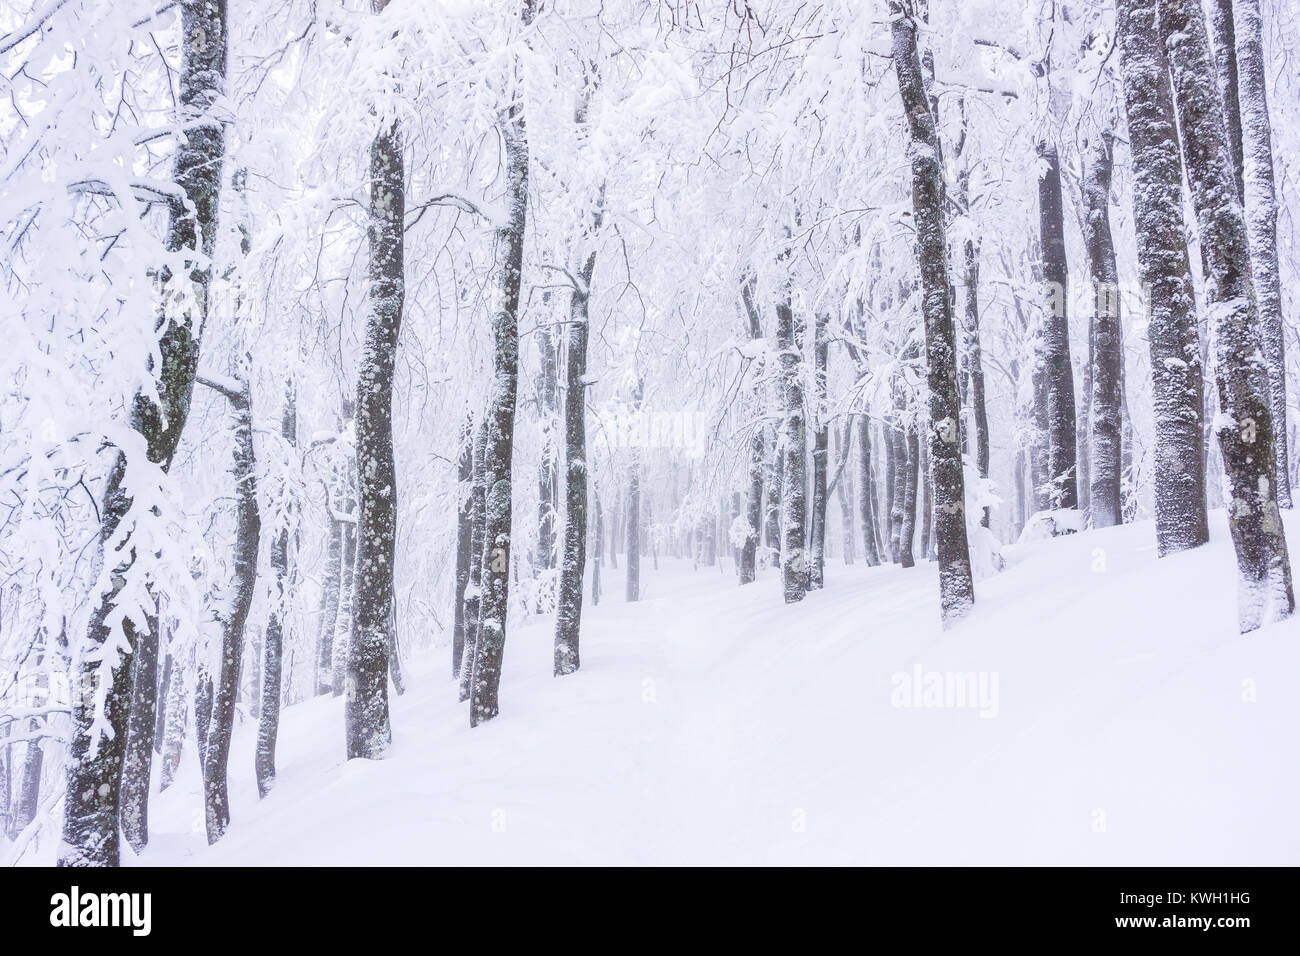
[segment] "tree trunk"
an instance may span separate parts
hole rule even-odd
[[[39,806],[40,786],[44,760],[42,741],[38,739],[29,739],[25,745],[23,759],[18,780],[17,792],[14,798],[13,816],[10,822],[10,835],[15,839],[35,819]],[[29,733],[35,733],[39,728],[39,721],[33,720],[28,722]]]
[[[980,478],[989,478],[990,441],[980,334],[979,305],[980,245],[971,239],[966,239],[963,249],[964,322],[963,343],[965,352],[964,375],[967,385],[967,393],[961,397],[971,410],[974,437],[976,465]],[[969,212],[969,167],[964,167],[958,175],[959,191],[962,204]],[[989,507],[982,508],[981,524],[987,528],[990,522]],[[962,109],[963,142],[966,129],[966,113],[964,103]],[[963,429],[963,444],[969,442]]]
[[[472,536],[473,418],[468,415],[461,428],[458,464],[457,555],[455,573],[455,597],[452,654],[452,677],[458,680],[461,673],[465,647],[465,604],[472,557]]]
[[[901,514],[895,515],[896,488],[899,472],[897,464],[896,429],[891,421],[885,421],[881,427],[881,435],[883,442],[883,456],[885,464],[885,477],[883,493],[883,506],[881,518],[881,536],[882,552],[887,548],[887,555],[882,553],[882,560],[887,558],[890,563],[897,563],[898,541],[896,531],[896,517],[901,521]],[[901,512],[901,497],[898,501]]]
[[[100,694],[75,694],[69,750],[63,835],[57,858],[60,866],[117,866],[120,858],[119,827],[120,790],[132,683],[131,657],[136,635],[130,622],[110,623],[119,595],[134,564],[134,551],[128,546],[103,557],[113,563],[112,586],[98,596],[74,678],[89,688],[108,680]],[[224,145],[224,124],[194,124],[175,154],[173,179],[189,201],[172,205],[166,242],[168,250],[189,259],[198,313],[164,318],[155,373],[161,405],[141,392],[132,404],[131,427],[145,438],[148,459],[168,471],[187,417],[199,351],[198,333],[207,314],[210,273],[208,266],[215,248]],[[225,92],[227,26],[225,0],[207,0],[181,6],[182,65],[179,76],[179,106],[183,122],[207,115]],[[133,505],[129,490],[123,487],[127,462],[119,451],[110,472],[101,513],[100,550],[116,539],[120,524]],[[164,287],[172,281],[170,271],[162,270]]]
[[[739,584],[744,585],[756,581],[760,538],[763,533],[764,508],[763,503],[764,487],[767,480],[765,426],[763,418],[764,394],[763,382],[766,370],[766,361],[761,357],[750,371],[753,378],[750,389],[749,412],[753,420],[752,431],[750,436],[747,493],[745,508],[746,536],[739,553],[738,566]],[[751,343],[763,340],[761,316],[753,297],[755,283],[751,275],[741,283],[741,298],[747,320],[747,332]]]
[[[232,596],[227,609],[221,616],[222,645],[218,676],[213,686],[212,709],[207,737],[203,775],[207,837],[210,845],[223,837],[230,820],[227,780],[228,760],[233,730],[247,618],[255,591],[260,529],[256,492],[252,413],[249,386],[245,380],[239,393],[225,392],[232,409],[235,449],[231,471],[236,495],[236,521]]]
[[[558,385],[558,346],[550,327],[543,322],[537,330],[541,369],[537,388],[541,447],[538,477],[538,522],[536,570],[556,568],[557,518],[559,488],[556,431]],[[542,295],[548,298],[549,291]]]
[[[919,466],[919,441],[915,424],[909,422],[903,430],[903,438],[905,453],[905,466],[903,470],[901,519],[899,534],[899,562],[902,568],[912,568],[915,564],[914,551],[918,498]]]
[[[1108,131],[1085,153],[1082,189],[1085,241],[1092,280],[1094,308],[1090,331],[1091,381],[1088,416],[1090,431],[1090,510],[1093,527],[1109,527],[1122,523],[1121,466],[1123,357],[1120,334],[1121,321],[1117,266],[1109,218],[1109,200],[1112,164],[1112,136]]]
[[[801,320],[792,309],[788,279],[786,289],[776,308],[776,342],[780,365],[781,432],[778,448],[781,465],[781,520],[782,548],[781,563],[785,603],[801,602],[807,589],[806,520],[806,460],[807,454],[802,379],[803,353]],[[788,249],[781,257],[787,265],[790,253]]]
[[[194,672],[193,667],[184,668],[176,661],[166,704],[166,721],[160,758],[160,792],[164,791],[173,783],[183,750],[187,711],[186,697],[187,683],[186,676]]]
[[[471,525],[471,551],[470,574],[465,605],[465,645],[459,677],[459,701],[470,700],[480,631],[483,573],[483,558],[486,527],[486,493],[485,448],[487,424],[484,420],[475,431],[472,454]]]
[[[372,141],[370,156],[369,246],[369,315],[356,392],[358,503],[357,548],[345,700],[346,758],[380,759],[385,756],[391,743],[388,691],[388,628],[393,605],[396,520],[398,490],[392,440],[392,395],[395,363],[404,305],[405,176],[401,129],[394,119]],[[373,0],[374,12],[381,15],[389,0]]]
[[[160,619],[156,613],[148,616],[148,633],[138,633],[133,658],[133,687],[122,776],[120,818],[122,833],[133,850],[138,854],[148,844],[148,805],[153,753],[152,745],[157,713],[159,634]]]
[[[153,733],[153,747],[155,755],[161,754],[166,722],[166,707],[170,696],[169,691],[174,672],[174,663],[172,655],[169,650],[164,657],[164,664],[158,687],[157,694],[158,705]]]
[[[627,540],[626,549],[626,602],[637,602],[640,596],[641,528],[640,462],[638,450],[634,447],[631,451],[629,470],[626,527]],[[709,531],[714,534],[712,522]]]
[[[199,760],[200,774],[204,773],[207,761],[208,745],[208,736],[211,724],[214,690],[211,676],[204,664],[198,663],[196,668],[195,699],[194,703],[196,747]]]
[[[739,583],[743,585],[754,582],[757,576],[759,538],[762,532],[766,450],[762,422],[755,422],[750,438],[750,452],[748,472],[748,487],[745,508],[746,538],[740,551],[739,570]]]
[[[572,674],[580,668],[580,642],[584,576],[587,556],[589,457],[585,426],[587,357],[588,353],[590,287],[596,261],[595,241],[603,220],[603,194],[593,211],[589,240],[593,246],[578,271],[578,281],[570,297],[570,320],[567,331],[567,358],[564,412],[565,465],[564,472],[565,510],[562,559],[554,643],[553,676]],[[589,78],[576,103],[574,121],[579,130],[586,130],[592,85]]]
[[[527,206],[529,154],[521,92],[507,109],[500,129],[505,145],[508,219],[497,231],[497,245],[503,256],[498,277],[499,304],[492,322],[495,346],[493,385],[486,418],[485,466],[487,490],[481,622],[471,689],[471,727],[498,715],[500,671],[506,634],[511,544],[511,467],[518,370],[518,315]],[[533,22],[534,0],[522,0],[520,25],[525,29]]]
[[[781,457],[779,447],[779,434],[768,426],[762,426],[767,430],[763,439],[772,452],[765,465],[764,541],[767,563],[774,568],[781,568]]]
[[[811,538],[808,590],[816,590],[824,587],[824,574],[826,542],[828,428],[825,422],[826,382],[829,343],[826,338],[828,315],[817,313],[814,322],[814,394],[813,407],[815,427],[812,455],[813,468],[812,483]]]
[[[1231,152],[1234,176],[1239,197],[1245,197],[1243,165],[1243,144],[1242,115],[1239,92],[1236,33],[1234,19],[1234,0],[1207,0],[1213,40],[1219,86],[1223,102],[1227,137]]]
[[[264,661],[261,691],[262,695],[255,760],[255,772],[260,798],[270,792],[275,780],[275,756],[281,705],[283,669],[283,631],[289,603],[290,577],[290,551],[289,526],[292,521],[292,512],[288,512],[270,546],[270,563],[274,580],[270,612],[264,636]],[[291,450],[296,448],[297,419],[294,393],[291,387],[286,394],[286,402],[281,421],[281,436]]]
[[[1276,497],[1279,508],[1292,508],[1288,450],[1286,374],[1283,315],[1277,245],[1277,222],[1278,208],[1274,175],[1272,136],[1266,89],[1266,74],[1259,0],[1234,0],[1237,79],[1239,86],[1243,197],[1259,328],[1268,372],[1276,468]]]
[[[350,634],[352,629],[357,548],[356,531],[356,511],[354,499],[348,497],[343,502],[349,520],[342,521],[340,576],[340,594],[334,628],[332,668],[332,696],[337,697],[344,696],[350,648]]]
[[[1038,146],[1039,161],[1045,168],[1039,179],[1040,222],[1046,307],[1041,328],[1045,394],[1047,402],[1047,459],[1050,503],[1053,509],[1073,509],[1078,507],[1076,460],[1076,418],[1072,367],[1069,349],[1068,316],[1068,273],[1064,238],[1063,201],[1059,160],[1056,147],[1044,142]]]
[[[942,204],[943,188],[936,120],[929,108],[916,45],[916,23],[903,15],[901,0],[890,0],[894,63],[913,147],[911,151],[913,211],[916,225],[916,248],[922,287],[922,310],[925,322],[929,396],[929,449],[935,505],[935,531],[939,569],[941,618],[947,628],[968,614],[975,601],[966,530],[960,416],[956,380],[956,346],[947,273],[947,248]],[[1068,436],[1073,450],[1073,422]]]
[[[838,495],[838,504],[841,521],[841,537],[843,544],[843,557],[845,565],[853,565],[856,560],[856,534],[854,524],[855,490],[857,482],[854,477],[854,436],[852,416],[846,416],[843,433],[835,432],[835,458],[840,463],[838,467],[841,471],[840,482],[837,487]]]
[[[316,648],[315,683],[315,693],[319,695],[330,694],[333,689],[333,677],[334,635],[339,606],[343,532],[342,523],[334,517],[332,496],[327,496],[327,505],[330,512],[328,520],[329,534],[326,547],[326,562],[323,580],[322,600]]]
[[[933,559],[932,550],[932,513],[933,507],[931,489],[930,471],[927,450],[924,443],[918,442],[919,458],[919,493],[920,497],[919,510],[921,525],[920,542],[922,556],[927,560]]]
[[[891,562],[897,564],[901,562],[902,550],[902,531],[905,520],[906,487],[908,470],[907,453],[907,443],[903,426],[895,422],[889,425],[889,450],[892,474],[889,517]]]
[[[1032,428],[1029,449],[1029,459],[1035,511],[1047,511],[1055,507],[1049,448],[1050,421],[1047,362],[1044,350],[1044,338],[1040,323],[1034,337],[1031,376],[1033,403],[1031,420]]]
[[[857,486],[859,517],[864,547],[864,559],[869,567],[880,566],[881,556],[877,533],[875,514],[875,493],[870,440],[871,424],[870,420],[865,414],[859,417],[859,438],[858,481]]]
[[[1220,407],[1217,431],[1232,498],[1228,518],[1239,569],[1239,622],[1242,633],[1290,615],[1294,608],[1290,563],[1275,490],[1275,436],[1266,363],[1258,362],[1262,343],[1251,279],[1251,262],[1245,222],[1234,189],[1222,107],[1217,87],[1203,81],[1213,70],[1200,0],[1160,0],[1160,32],[1171,68],[1175,103],[1186,154],[1194,158],[1187,171],[1211,281],[1207,285]]]

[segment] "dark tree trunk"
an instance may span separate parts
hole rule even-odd
[[[283,517],[284,522],[272,540],[270,551],[270,564],[273,576],[271,608],[264,637],[264,661],[262,681],[262,695],[255,760],[255,772],[260,798],[270,792],[275,780],[275,756],[282,696],[284,624],[290,599],[290,545],[289,526],[292,522],[292,510]],[[286,402],[281,421],[281,435],[290,449],[296,449],[297,418],[294,392],[291,386],[286,394]]]
[[[745,506],[746,538],[739,552],[738,563],[738,578],[741,585],[752,583],[757,575],[759,541],[763,531],[763,499],[766,471],[766,447],[763,416],[764,395],[763,382],[766,370],[766,361],[760,358],[749,372],[754,377],[750,388],[749,411],[754,420],[750,437],[747,494]],[[752,276],[747,276],[741,287],[741,297],[747,321],[747,331],[750,341],[757,342],[763,340],[761,316],[753,297],[754,283]]]
[[[17,791],[14,797],[14,808],[9,831],[14,840],[35,818],[39,807],[40,785],[44,761],[43,745],[41,739],[29,739],[25,745],[23,759],[18,778]],[[36,733],[39,728],[39,721],[33,720],[28,722],[28,733]]]
[[[1049,443],[1050,421],[1047,363],[1043,349],[1044,339],[1041,329],[1036,332],[1032,362],[1031,383],[1033,396],[1032,419],[1032,430],[1029,449],[1031,480],[1033,487],[1034,511],[1048,511],[1056,506],[1053,496],[1053,484],[1051,475]]]
[[[165,730],[167,708],[174,665],[172,654],[168,651],[165,655],[163,668],[158,687],[157,696],[158,704],[153,734],[153,748],[155,755],[161,754]]]
[[[194,667],[186,669],[177,661],[174,665],[166,706],[166,721],[160,755],[160,792],[165,791],[174,780],[182,754],[187,720],[187,674],[194,674]]]
[[[778,449],[781,466],[781,524],[782,544],[781,563],[785,603],[801,602],[807,589],[806,520],[806,463],[807,453],[802,378],[803,356],[801,319],[793,311],[788,284],[776,310],[776,342],[780,364],[781,432]],[[782,262],[788,264],[788,251],[782,255]]]
[[[908,477],[910,472],[908,456],[909,447],[906,427],[900,423],[891,425],[890,438],[890,449],[893,462],[893,472],[892,505],[890,513],[890,541],[891,561],[896,564],[902,563],[904,551],[904,530],[908,505],[907,492]]]
[[[641,534],[641,513],[640,462],[638,449],[632,448],[630,457],[628,485],[626,525],[626,588],[625,597],[628,602],[637,602],[640,596]],[[711,522],[710,529],[711,535],[715,533]]]
[[[212,678],[206,667],[200,664],[196,666],[195,700],[194,702],[196,746],[201,774],[205,772],[208,750],[208,736],[210,729],[214,698],[214,690]]]
[[[745,505],[746,538],[740,551],[739,566],[739,583],[743,585],[754,582],[757,576],[757,555],[763,517],[763,498],[766,452],[762,422],[755,422],[750,438],[750,453],[748,473],[748,487]]]
[[[967,615],[975,602],[966,531],[960,417],[956,380],[956,346],[947,273],[947,248],[942,203],[943,187],[936,119],[929,109],[916,43],[916,23],[903,15],[901,0],[890,0],[894,62],[912,141],[912,195],[926,340],[929,398],[929,454],[934,492],[941,615],[945,628]],[[1067,437],[1073,450],[1073,420]],[[1068,376],[1068,348],[1065,367]]]
[[[24,746],[23,759],[17,782],[17,791],[13,798],[13,811],[6,828],[0,825],[0,833],[8,833],[10,839],[16,839],[36,817],[39,806],[41,776],[44,762],[43,742],[37,735],[41,728],[41,720],[31,719],[26,724],[28,733],[33,735]],[[44,663],[45,657],[44,651],[45,641],[43,636],[36,650],[35,664],[38,668]],[[8,795],[0,792],[0,819],[9,807]],[[8,726],[21,727],[21,722],[11,721]],[[66,644],[66,631],[60,642]]]
[[[100,710],[92,693],[75,695],[69,748],[63,833],[58,855],[59,866],[117,866],[120,858],[119,821],[121,776],[128,733],[128,716],[132,685],[131,653],[137,639],[129,620],[120,624],[120,635],[109,621],[136,554],[129,546],[103,556],[104,562],[113,564],[113,586],[100,596],[91,614],[87,637],[73,678],[91,688],[107,677]],[[166,242],[168,250],[189,259],[198,310],[182,317],[164,318],[155,373],[161,405],[142,393],[134,398],[131,427],[145,438],[148,460],[168,470],[188,414],[199,350],[197,335],[207,314],[210,270],[197,264],[210,262],[215,248],[224,145],[224,125],[210,122],[191,126],[175,156],[173,178],[189,202],[172,206]],[[227,25],[225,0],[205,0],[181,6],[182,63],[179,78],[180,118],[187,123],[210,114],[214,103],[224,97]],[[101,510],[100,549],[114,539],[133,502],[125,487],[126,460],[119,451],[111,469]],[[101,665],[97,653],[116,643],[117,666]],[[171,274],[163,269],[163,286],[170,284]],[[112,730],[111,736],[100,734],[101,725]]]
[[[538,524],[536,569],[552,569],[556,567],[557,517],[559,494],[559,477],[557,465],[557,399],[559,390],[558,375],[558,346],[550,327],[544,323],[537,328],[541,370],[537,388],[541,445],[538,479]]]
[[[1207,4],[1213,38],[1218,80],[1223,102],[1227,137],[1232,157],[1233,171],[1239,197],[1244,197],[1243,146],[1242,113],[1240,104],[1234,11],[1234,0],[1208,0]]]
[[[229,606],[221,616],[222,639],[219,672],[213,687],[211,718],[206,740],[206,754],[203,769],[207,838],[210,845],[223,837],[230,820],[227,776],[229,751],[233,732],[247,617],[255,591],[260,532],[260,519],[257,507],[251,399],[248,383],[243,381],[240,392],[222,391],[231,403],[235,449],[231,471],[236,497],[236,518],[233,578]]]
[[[334,636],[340,600],[340,586],[343,530],[342,523],[334,517],[332,495],[327,495],[327,505],[330,511],[328,522],[329,535],[326,546],[326,562],[323,580],[322,601],[316,648],[315,681],[315,693],[319,695],[330,694],[333,689]]]
[[[871,424],[870,420],[865,414],[859,418],[858,467],[858,479],[857,488],[860,523],[864,547],[864,558],[868,566],[877,566],[882,562],[877,534],[875,514],[875,493],[870,440]]]
[[[834,432],[835,440],[834,456],[839,463],[840,480],[836,486],[841,523],[841,538],[843,545],[843,558],[845,565],[853,565],[856,561],[856,534],[854,516],[857,498],[855,492],[857,482],[855,478],[856,462],[853,420],[851,415],[846,417],[843,432]]]
[[[1228,517],[1239,570],[1239,622],[1242,633],[1290,615],[1294,609],[1291,567],[1275,489],[1275,436],[1266,366],[1256,359],[1262,352],[1260,323],[1254,297],[1247,231],[1235,190],[1218,87],[1203,80],[1214,73],[1200,0],[1160,0],[1160,34],[1168,53],[1179,124],[1189,162],[1187,173],[1211,281],[1207,283],[1220,411],[1217,430],[1232,497]]]
[[[506,633],[511,546],[512,484],[512,454],[518,371],[518,315],[526,222],[529,154],[521,92],[508,108],[500,128],[506,151],[507,220],[497,231],[497,245],[503,254],[498,277],[499,305],[492,322],[495,347],[493,381],[486,419],[485,466],[487,489],[482,601],[480,627],[471,692],[471,726],[493,718],[499,713],[499,684]],[[521,24],[525,29],[533,22],[534,0],[522,0]]]
[[[486,497],[485,444],[488,424],[484,420],[476,430],[472,450],[472,483],[470,504],[471,544],[470,580],[467,588],[465,606],[465,645],[459,677],[459,699],[464,702],[470,699],[480,631],[482,596],[484,543],[486,530]]]
[[[385,757],[391,742],[388,690],[388,628],[393,609],[396,518],[398,490],[392,440],[392,399],[394,371],[404,304],[405,176],[401,129],[395,119],[377,133],[370,150],[369,254],[369,314],[356,393],[358,504],[357,547],[345,699],[346,757],[376,759]],[[381,15],[389,0],[373,0],[374,11]]]
[[[919,505],[921,525],[920,541],[922,556],[927,560],[933,559],[932,548],[932,513],[933,505],[931,491],[930,469],[927,450],[924,443],[918,442],[919,460],[919,483],[920,501]]]
[[[764,543],[767,563],[774,568],[781,568],[781,460],[779,446],[779,434],[768,426],[764,426],[765,430],[764,440],[771,453],[765,465]]]
[[[458,464],[457,555],[455,573],[455,597],[452,654],[452,679],[459,679],[464,656],[466,623],[465,616],[466,591],[469,581],[472,556],[472,532],[473,424],[472,416],[468,416],[461,430]]]
[[[975,458],[978,473],[983,480],[989,477],[990,455],[990,440],[980,334],[979,300],[980,244],[968,238],[963,245],[963,298],[964,314],[963,343],[965,358],[962,369],[967,392],[961,399],[970,408],[974,434]],[[960,202],[970,215],[970,168],[965,164],[958,175]],[[964,100],[962,106],[962,146],[958,151],[959,155],[965,151],[967,120]],[[989,507],[983,507],[980,523],[987,528],[990,523]],[[963,446],[967,445],[969,441],[963,429]]]
[[[901,499],[896,496],[896,486],[900,472],[897,461],[897,453],[896,430],[892,422],[886,421],[881,428],[885,469],[883,512],[881,516],[881,529],[882,561],[887,558],[890,563],[897,563],[898,538],[896,532],[896,516],[901,522]],[[895,515],[895,499],[897,498],[900,515]],[[888,553],[883,553],[886,548]]]
[[[828,316],[818,312],[814,322],[814,395],[813,399],[815,428],[812,453],[813,471],[812,479],[811,538],[808,590],[821,589],[824,585],[827,499],[827,480],[828,430],[825,421],[826,383],[829,344],[826,335]]]
[[[578,284],[571,293],[569,323],[567,331],[567,359],[564,410],[565,465],[564,471],[565,513],[563,548],[554,644],[553,675],[560,676],[573,673],[580,668],[580,641],[584,575],[587,558],[589,457],[585,426],[587,356],[588,352],[590,287],[596,261],[595,240],[602,223],[603,194],[592,215],[590,238],[593,247],[578,271]],[[585,130],[592,87],[590,79],[578,97],[574,119],[578,130]]]
[[[357,532],[355,500],[349,496],[341,503],[347,518],[341,522],[340,592],[333,643],[334,649],[332,664],[332,695],[337,698],[345,694],[353,616],[356,570],[357,546]]]
[[[1109,218],[1109,200],[1112,164],[1111,134],[1107,131],[1085,153],[1082,192],[1084,212],[1084,235],[1091,275],[1094,306],[1090,331],[1091,368],[1088,419],[1090,433],[1089,504],[1093,527],[1109,527],[1122,523],[1121,466],[1123,357],[1120,334],[1121,321],[1117,265]]]
[[[150,614],[148,633],[138,633],[133,658],[133,684],[126,750],[123,764],[120,815],[122,834],[137,855],[148,843],[148,804],[153,752],[152,745],[157,713],[159,634],[159,616]]]
[[[1073,509],[1078,507],[1076,459],[1076,418],[1073,377],[1069,348],[1068,317],[1068,275],[1064,235],[1063,200],[1059,160],[1056,147],[1042,142],[1037,150],[1044,171],[1039,178],[1040,225],[1046,305],[1041,329],[1047,409],[1047,461],[1051,508],[1056,509]]]
[[[919,441],[915,424],[909,422],[902,431],[905,454],[905,466],[903,470],[901,520],[899,532],[899,563],[904,568],[914,567],[914,542],[916,531],[919,473]]]
[[[1232,144],[1240,149],[1242,184],[1254,290],[1258,311],[1258,322],[1269,379],[1271,411],[1273,422],[1277,504],[1281,508],[1292,508],[1289,466],[1284,328],[1277,241],[1278,207],[1274,174],[1272,135],[1266,88],[1266,74],[1259,0],[1233,0],[1235,23],[1236,61],[1240,108],[1240,144]]]

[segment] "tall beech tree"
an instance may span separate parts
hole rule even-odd
[[[1089,503],[1093,527],[1108,527],[1122,523],[1121,464],[1123,361],[1118,270],[1109,217],[1109,202],[1112,172],[1112,136],[1107,130],[1089,146],[1084,157],[1084,173],[1082,183],[1084,237],[1091,279],[1093,310],[1089,331],[1090,374],[1085,399],[1088,403]]]
[[[207,723],[203,761],[203,784],[206,832],[209,845],[223,838],[231,820],[228,787],[228,763],[233,734],[248,616],[255,593],[261,525],[257,501],[255,449],[251,391],[248,380],[223,380],[199,378],[200,382],[223,395],[229,403],[234,446],[231,474],[235,491],[236,517],[233,560],[234,565],[229,599],[218,615],[221,628],[220,656],[216,676],[212,683],[210,719]]]
[[[137,394],[130,413],[130,427],[144,438],[146,458],[164,471],[169,470],[187,418],[199,356],[199,334],[207,314],[225,147],[225,126],[212,118],[214,105],[224,96],[227,67],[227,0],[192,0],[181,6],[181,65],[177,82],[178,124],[187,124],[186,134],[176,151],[172,176],[185,200],[171,203],[165,248],[187,261],[193,306],[179,315],[164,312],[159,320],[158,365],[153,369],[158,395]],[[129,616],[114,624],[114,610],[138,559],[129,542],[130,527],[123,524],[135,502],[126,483],[128,461],[123,450],[116,451],[102,503],[99,541],[110,584],[97,595],[76,675],[88,692],[74,695],[62,838],[58,859],[60,866],[116,866],[119,861],[119,804],[132,682],[131,654],[137,635]],[[172,272],[165,268],[161,275],[164,299],[172,294]],[[114,660],[107,672],[100,662]]]
[[[392,399],[394,371],[405,296],[404,249],[405,213],[405,173],[400,125],[394,117],[380,117],[380,129],[371,144],[369,215],[369,313],[356,392],[358,511],[351,626],[346,667],[345,706],[346,751],[348,758],[383,758],[391,742],[388,693],[388,638],[393,609],[398,487],[393,451]],[[382,16],[389,0],[373,0],[374,13]]]
[[[763,381],[766,371],[765,355],[751,365],[752,382],[748,408],[754,420],[750,436],[745,511],[746,536],[740,551],[738,563],[738,580],[741,585],[752,583],[757,578],[758,548],[763,529],[763,500],[765,481],[767,475],[766,462],[767,454],[764,422],[761,416],[765,393]],[[754,280],[751,274],[741,283],[741,298],[746,320],[746,332],[751,343],[760,343],[763,339],[761,317],[755,298]]]
[[[476,647],[471,692],[471,727],[498,715],[500,672],[506,634],[510,575],[512,492],[511,471],[518,375],[518,322],[529,181],[529,154],[522,89],[516,89],[498,127],[504,146],[506,191],[506,216],[496,235],[500,256],[497,278],[498,299],[492,322],[495,350],[492,382],[485,422],[484,466],[486,477],[485,529],[483,546],[480,633]],[[534,0],[521,0],[519,25],[525,30],[532,24],[535,12]]]
[[[464,657],[466,624],[465,617],[466,592],[469,584],[472,544],[473,416],[467,416],[461,430],[459,452],[457,459],[458,467],[457,545],[453,618],[452,663],[452,678],[459,678]]]
[[[588,350],[590,331],[589,305],[597,252],[595,246],[603,221],[603,188],[590,215],[587,239],[591,246],[579,265],[571,293],[567,331],[565,382],[563,401],[564,429],[564,463],[563,474],[565,506],[554,651],[553,672],[556,677],[572,673],[580,668],[580,635],[584,578],[590,520],[588,512],[589,454],[585,424]],[[594,71],[589,71],[575,106],[574,123],[579,133],[585,133],[595,84]]]
[[[1250,251],[1254,295],[1258,311],[1260,334],[1268,370],[1270,403],[1273,426],[1277,500],[1280,508],[1292,508],[1288,447],[1285,337],[1277,240],[1278,203],[1275,183],[1272,128],[1268,105],[1263,27],[1259,0],[1232,0],[1235,29],[1237,84],[1240,108],[1240,177]],[[1237,148],[1229,132],[1229,148]]]
[[[1076,416],[1073,373],[1069,345],[1068,307],[1069,291],[1067,258],[1064,234],[1063,197],[1059,156],[1056,146],[1044,141],[1038,144],[1040,232],[1045,304],[1040,331],[1043,383],[1046,402],[1046,443],[1050,506],[1055,509],[1072,509],[1078,506],[1078,479],[1076,455]]]
[[[260,797],[270,792],[275,780],[275,761],[284,679],[284,643],[286,615],[291,584],[291,542],[290,527],[294,520],[291,502],[286,498],[286,511],[281,515],[271,543],[269,559],[272,573],[272,605],[264,636],[261,700],[255,761],[255,773]],[[285,405],[281,417],[281,437],[289,450],[296,447],[297,419],[295,393],[291,384],[286,393]]]
[[[824,576],[826,541],[826,519],[828,503],[828,467],[829,435],[826,421],[827,371],[829,347],[827,336],[829,316],[819,311],[814,320],[813,406],[814,438],[812,448],[812,499],[811,503],[810,550],[808,565],[808,590],[818,590],[824,586]]]
[[[967,538],[960,413],[957,391],[957,353],[949,290],[941,163],[936,119],[930,107],[917,48],[917,25],[905,0],[890,0],[891,32],[894,65],[911,140],[912,207],[916,230],[916,252],[921,285],[928,374],[929,407],[928,442],[934,495],[936,548],[938,557],[941,619],[945,628],[956,623],[969,613],[975,599]]]
[[[1203,374],[1190,263],[1185,238],[1182,189],[1183,175],[1166,54],[1159,35],[1157,0],[1118,0],[1118,38],[1133,174],[1133,216],[1136,227],[1139,277],[1145,290],[1155,426],[1155,505],[1157,548],[1161,555],[1198,546],[1208,541],[1203,447]]]
[[[776,303],[776,342],[779,364],[780,428],[777,452],[780,461],[781,487],[780,499],[781,563],[784,601],[793,604],[804,599],[808,584],[806,540],[807,485],[806,478],[807,443],[802,377],[803,359],[803,317],[793,307],[788,273]],[[791,260],[790,250],[786,249],[778,259],[788,268]]]

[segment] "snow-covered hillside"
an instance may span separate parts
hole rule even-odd
[[[259,802],[253,779],[254,727],[239,728],[232,754],[232,824],[225,840],[206,846],[197,766],[188,753],[180,784],[152,800],[152,845],[135,862],[150,864],[880,863],[1293,864],[1300,862],[1300,825],[1292,805],[1299,781],[1291,740],[1300,719],[1300,621],[1236,634],[1233,556],[1223,515],[1217,514],[1210,547],[1157,560],[1149,522],[1009,548],[1010,568],[979,586],[975,616],[947,634],[939,631],[934,565],[907,570],[831,564],[827,588],[787,607],[771,571],[752,588],[735,588],[724,574],[666,561],[643,571],[643,601],[634,607],[614,598],[586,612],[582,671],[561,681],[551,677],[552,623],[542,617],[513,628],[506,654],[501,718],[471,731],[442,652],[413,661],[409,692],[394,703],[395,749],[385,762],[343,761],[342,701],[320,698],[285,710],[276,790]],[[971,707],[922,707],[925,678],[976,674]],[[55,847],[48,839],[25,863],[52,863]],[[919,668],[923,687],[909,693]]]

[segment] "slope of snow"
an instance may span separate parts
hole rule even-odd
[[[287,709],[282,723],[277,788],[260,802],[252,779],[254,727],[240,727],[231,758],[233,824],[220,845],[206,847],[192,746],[179,784],[153,801],[151,845],[137,862],[148,864],[566,864],[570,863],[1149,864],[1297,864],[1300,856],[1294,735],[1300,724],[1300,620],[1236,635],[1233,556],[1221,513],[1209,547],[1157,561],[1150,523],[1014,545],[1005,572],[980,584],[975,615],[950,633],[939,631],[934,565],[907,570],[830,564],[826,588],[796,606],[784,606],[774,574],[742,590],[731,574],[668,561],[644,569],[643,602],[630,606],[615,598],[585,611],[582,671],[564,679],[551,678],[551,621],[540,618],[512,624],[506,653],[500,718],[471,731],[442,650],[411,662],[408,694],[393,701],[394,755],[384,762],[343,761],[342,702],[323,698]],[[975,707],[907,707],[900,676],[982,673],[988,697]],[[621,591],[621,572],[606,571],[611,591]]]

